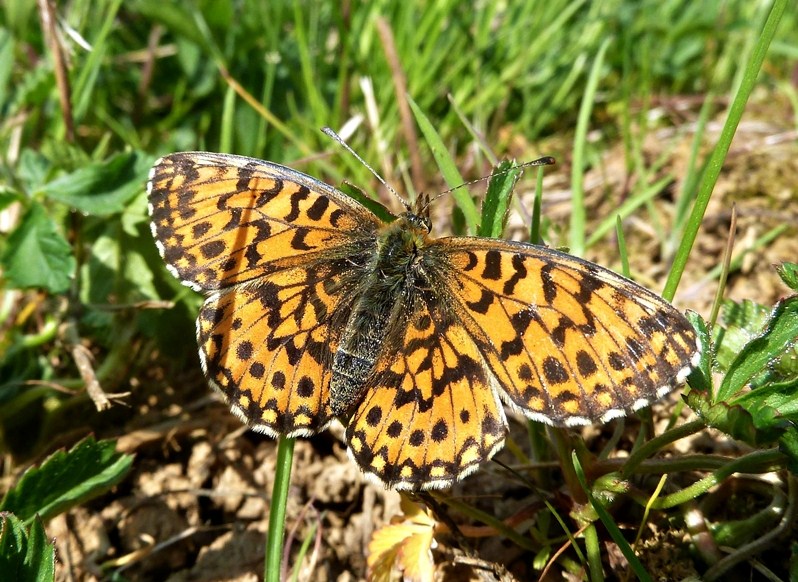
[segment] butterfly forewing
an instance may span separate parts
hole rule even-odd
[[[381,223],[373,214],[343,194],[323,183],[291,169],[246,157],[198,152],[171,154],[160,159],[152,169],[148,186],[152,230],[162,256],[177,278],[197,291],[210,291],[253,280],[265,273],[327,257],[336,249],[345,257],[352,242],[372,237]]]

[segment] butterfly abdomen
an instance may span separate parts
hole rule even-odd
[[[374,365],[384,346],[386,334],[396,319],[402,316],[406,302],[416,283],[417,274],[415,267],[420,249],[425,244],[426,232],[418,228],[412,220],[404,216],[386,226],[378,235],[377,250],[367,270],[333,360],[331,386],[331,409],[336,416],[347,416],[353,407],[359,400],[374,369]]]

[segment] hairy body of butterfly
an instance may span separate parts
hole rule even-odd
[[[473,471],[503,445],[507,425],[501,401],[532,419],[564,427],[611,419],[647,405],[683,382],[698,357],[695,332],[685,317],[656,295],[606,269],[563,253],[530,244],[471,237],[432,238],[426,221],[411,211],[386,224],[361,205],[330,186],[289,168],[240,156],[192,152],[169,155],[155,163],[148,186],[154,238],[168,267],[182,282],[208,295],[197,321],[201,361],[208,380],[252,428],[274,435],[310,435],[324,429],[335,416],[344,422],[349,453],[367,474],[389,487],[409,489],[444,487]]]

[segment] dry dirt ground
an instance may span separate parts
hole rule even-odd
[[[114,571],[128,580],[258,580],[262,575],[265,536],[275,461],[276,442],[246,430],[208,391],[197,365],[178,375],[155,354],[131,377],[129,402],[90,424],[98,436],[119,438],[119,450],[136,454],[134,469],[114,491],[52,521],[46,531],[56,540],[59,580],[107,579]],[[771,265],[798,257],[798,149],[792,114],[777,104],[751,108],[738,132],[675,301],[680,308],[693,308],[706,317],[718,282],[706,276],[720,261],[728,234],[732,206],[736,205],[738,220],[736,252],[748,251],[758,236],[785,223],[788,230],[765,247],[748,253],[740,269],[730,276],[726,296],[735,299],[753,299],[769,306],[786,293]],[[286,525],[288,573],[296,571],[300,580],[359,580],[365,576],[367,548],[374,532],[401,514],[399,495],[365,483],[355,465],[347,459],[339,431],[332,430],[315,438],[297,441]],[[695,111],[672,101],[658,110],[672,121],[668,128],[652,131],[642,151],[650,165],[664,154],[670,160],[655,174],[677,176],[652,203],[661,225],[644,218],[630,218],[624,223],[633,272],[646,285],[661,291],[668,268],[655,229],[668,227],[693,138]],[[507,578],[537,579],[531,565],[535,556],[487,528],[449,509],[448,516],[462,527],[464,538],[446,533],[446,525],[439,525],[435,553],[436,579],[467,580]],[[542,506],[541,496],[511,477],[496,463],[490,463],[452,490],[452,496],[518,526],[531,521]],[[620,143],[606,150],[600,169],[589,172],[585,183],[591,226],[613,213],[621,196],[631,191]],[[646,567],[670,580],[691,574],[692,567],[683,532],[662,521],[652,521],[640,550]],[[568,224],[570,160],[559,158],[557,166],[546,171],[544,215],[557,227]],[[547,499],[566,515],[573,507],[555,468],[542,467]],[[679,451],[734,451],[734,445],[707,431],[680,445]],[[589,258],[616,269],[619,263],[612,235],[591,249]],[[599,451],[612,434],[613,426],[587,428],[582,435],[589,450]],[[505,566],[509,573],[461,564],[463,542],[485,560]],[[512,419],[511,436],[517,447],[529,446],[525,422]],[[636,436],[638,423],[630,420],[615,450],[622,455]],[[611,567],[624,568],[614,545],[603,545]],[[532,172],[518,189],[522,202],[528,203]],[[507,464],[517,464],[519,459],[506,449],[496,457]],[[708,139],[715,140],[723,119],[712,122]],[[296,558],[304,541],[309,544],[301,562]],[[529,152],[519,146],[518,157],[530,159]],[[666,411],[674,405],[675,397],[663,403]],[[647,481],[639,485],[648,492],[654,488]],[[615,514],[627,525],[624,520],[621,506]]]

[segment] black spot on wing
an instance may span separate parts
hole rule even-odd
[[[592,356],[583,350],[580,350],[576,356],[577,369],[582,377],[587,378],[596,373],[598,369],[595,361]]]
[[[329,206],[329,199],[325,196],[319,196],[307,211],[307,216],[312,220],[317,221],[321,219],[324,215],[326,211]]]
[[[203,257],[207,260],[215,258],[225,252],[226,246],[224,242],[220,240],[216,240],[214,241],[210,241],[201,245],[200,247],[200,251]]]
[[[515,253],[512,258],[511,262],[514,272],[510,278],[505,283],[503,287],[503,293],[510,296],[514,294],[517,283],[527,277],[528,272],[524,263],[524,256]]]
[[[501,252],[494,250],[488,250],[485,254],[485,264],[482,276],[484,279],[493,280],[499,280],[501,277]]]
[[[560,384],[568,381],[568,372],[559,360],[549,355],[543,362],[543,372],[546,379],[550,384]]]
[[[495,295],[490,291],[486,289],[483,289],[479,300],[474,302],[470,301],[466,302],[466,304],[471,310],[481,314],[486,314],[489,308],[495,299]]]
[[[541,269],[540,273],[544,297],[545,301],[550,305],[555,300],[557,293],[557,286],[553,279],[551,271],[555,268],[553,263],[546,263]]]

